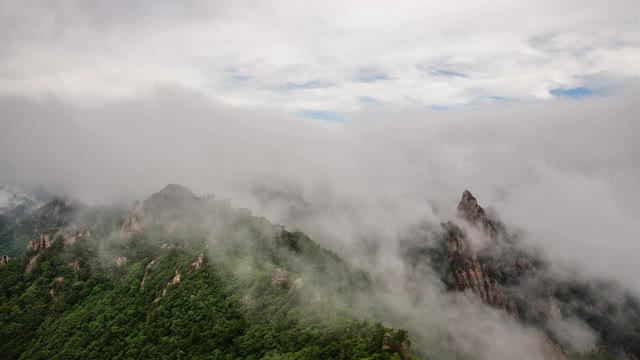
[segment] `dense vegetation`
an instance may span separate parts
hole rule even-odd
[[[394,331],[378,323],[368,321],[354,310],[358,292],[366,292],[370,286],[368,275],[351,269],[334,254],[320,247],[302,233],[292,233],[243,211],[227,211],[224,225],[217,229],[214,242],[193,232],[171,235],[157,226],[139,234],[121,235],[115,225],[110,236],[103,228],[96,234],[65,246],[61,235],[55,238],[51,247],[38,253],[37,264],[31,271],[24,271],[34,254],[10,262],[0,269],[0,353],[6,359],[129,358],[249,359],[398,359],[408,358],[408,333],[402,330]]]

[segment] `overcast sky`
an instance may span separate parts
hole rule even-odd
[[[160,85],[179,85],[198,90],[224,103],[274,109],[304,117],[347,122],[361,110],[423,105],[439,109],[499,102],[544,101],[560,97],[598,96],[614,91],[620,83],[640,75],[640,2],[633,0],[555,0],[515,1],[510,0],[404,1],[236,1],[108,0],[84,1],[23,1],[1,0],[0,5],[0,93],[43,96],[52,94],[86,106],[118,98],[135,97]]]

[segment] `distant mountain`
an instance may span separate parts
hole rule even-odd
[[[51,195],[44,190],[36,188],[34,189],[28,189],[21,187],[4,184],[0,184],[0,215],[6,215],[14,218],[28,213],[34,209],[42,205],[51,199]]]

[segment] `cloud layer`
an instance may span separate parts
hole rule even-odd
[[[356,239],[372,239],[381,252],[394,252],[397,237],[410,225],[422,220],[437,222],[451,218],[462,190],[469,188],[484,206],[493,206],[508,224],[525,229],[529,241],[544,249],[563,264],[576,264],[596,275],[614,278],[639,291],[637,276],[638,230],[640,195],[636,188],[640,180],[640,128],[636,120],[638,91],[632,86],[618,97],[446,112],[422,109],[364,114],[347,125],[304,120],[265,110],[239,109],[211,101],[208,97],[182,89],[164,89],[142,98],[118,101],[87,109],[64,101],[8,97],[0,99],[0,116],[4,128],[0,135],[0,182],[54,186],[59,190],[88,202],[128,201],[143,197],[169,183],[183,183],[199,193],[215,193],[291,226],[298,226],[334,248],[355,253],[362,250]],[[397,266],[381,262],[381,269]]]
[[[135,97],[165,83],[194,88],[227,104],[272,108],[307,117],[342,121],[364,109],[424,105],[438,108],[480,103],[582,96],[606,93],[622,81],[640,75],[640,32],[637,27],[640,4],[635,0],[497,1],[488,4],[465,0],[444,3],[440,1],[308,1],[216,2],[195,0],[185,2],[136,0],[132,1],[80,1],[54,5],[45,1],[7,1],[0,3],[0,93],[42,96],[53,94],[86,105],[111,99]]]

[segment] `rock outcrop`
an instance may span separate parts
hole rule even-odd
[[[154,232],[158,234],[170,235],[176,238],[185,237],[194,238],[199,236],[204,237],[208,236],[233,213],[230,203],[226,200],[217,200],[214,196],[206,195],[201,197],[194,195],[189,189],[173,184],[169,184],[162,190],[153,194],[143,202],[135,201],[130,212],[126,217],[121,226],[121,235],[128,236],[143,233]]]
[[[195,272],[196,271],[200,270],[204,263],[204,254],[199,254],[196,260],[191,265],[191,270]]]
[[[481,228],[485,235],[491,238],[495,237],[497,233],[496,225],[493,221],[489,220],[485,211],[478,203],[476,198],[471,193],[469,190],[465,190],[459,203],[457,209],[459,215],[468,222]]]
[[[69,228],[63,229],[53,228],[42,233],[35,239],[29,242],[27,249],[27,253],[35,253],[43,251],[52,247],[55,239],[62,239],[64,246],[68,246],[73,244],[78,240],[88,238],[91,234],[87,226],[74,226]]]
[[[37,262],[43,252],[47,251],[53,247],[56,241],[62,241],[62,246],[70,246],[79,240],[88,238],[91,234],[87,226],[74,226],[64,229],[52,228],[42,233],[35,239],[30,241],[27,247],[27,256],[30,258],[27,266],[25,272],[31,271],[37,264]]]
[[[117,267],[120,267],[126,265],[128,260],[126,257],[122,256],[118,256],[117,258],[116,256],[115,263]]]
[[[145,267],[143,275],[143,277],[140,284],[140,288],[143,289],[145,288],[145,283],[147,278],[153,267],[157,261],[157,259],[154,259],[148,263]]]
[[[53,238],[57,231],[58,230],[53,230],[55,231],[50,231],[40,234],[38,238],[34,240],[30,241],[27,247],[27,253],[39,252],[43,251],[52,247]]]
[[[276,286],[280,286],[286,283],[288,279],[288,272],[285,270],[277,267],[272,275],[272,285]]]
[[[518,309],[514,301],[506,297],[499,283],[495,265],[486,260],[479,260],[477,254],[471,250],[464,233],[461,228],[451,222],[444,225],[447,232],[445,240],[446,242],[446,269],[445,282],[450,289],[461,291],[471,291],[478,295],[482,301],[494,307],[502,309],[510,314],[515,318],[519,317]]]
[[[4,266],[12,260],[9,256],[5,255],[2,255],[0,258],[0,267]]]
[[[26,274],[27,273],[33,270],[37,264],[41,253],[37,253],[32,257],[30,258],[28,263],[25,269]]]
[[[631,329],[638,329],[640,301],[632,294],[610,282],[584,278],[577,275],[570,278],[559,276],[542,256],[522,244],[517,233],[510,233],[499,220],[480,206],[477,199],[466,189],[457,207],[458,221],[440,224],[443,231],[433,240],[433,228],[428,225],[416,230],[415,236],[407,240],[404,252],[409,262],[418,268],[426,262],[439,273],[448,290],[473,293],[484,303],[507,313],[531,327],[540,330],[540,349],[547,359],[566,360],[569,354],[557,343],[558,339],[550,336],[554,331],[554,325],[566,321],[581,321],[599,334],[599,339],[595,346],[606,356],[632,359],[640,353],[640,345],[627,336]],[[610,320],[622,313],[634,320],[618,318],[619,325]]]
[[[132,210],[126,217],[124,222],[121,227],[121,233],[124,235],[128,235],[140,233],[143,231],[144,227],[143,225],[144,215],[145,214],[143,205],[138,201],[134,201]]]
[[[82,225],[80,226],[73,226],[69,228],[63,229],[58,233],[62,237],[65,247],[73,244],[77,241],[86,239],[91,236],[91,232],[87,226]]]
[[[486,238],[486,242],[479,247],[473,247],[464,228],[452,222],[447,223],[442,225],[445,231],[444,281],[450,289],[461,291],[470,291],[478,295],[482,301],[494,307],[504,310],[516,319],[520,317],[520,312],[516,304],[515,300],[506,295],[502,285],[506,278],[514,279],[528,271],[535,270],[529,259],[502,242],[507,235],[502,233],[502,227],[496,222],[488,218],[484,209],[479,205],[477,199],[466,189],[457,207],[458,214],[468,225],[478,228]]]

